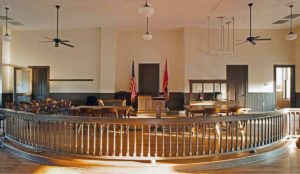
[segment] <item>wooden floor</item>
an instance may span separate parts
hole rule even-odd
[[[3,147],[0,151],[0,173],[108,173],[119,174],[122,170],[121,174],[134,173],[157,173],[155,174],[164,173],[204,173],[300,173],[300,150],[292,147],[289,151],[278,157],[258,162],[245,165],[232,167],[215,170],[202,171],[198,171],[194,168],[181,170],[180,167],[172,167],[168,168],[150,167],[143,168],[143,167],[132,168],[120,167],[103,167],[95,166],[75,167],[71,167],[49,166],[36,163],[27,160],[13,155],[8,152]]]

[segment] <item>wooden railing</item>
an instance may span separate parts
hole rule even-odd
[[[290,135],[297,135],[300,125],[299,119],[300,115],[300,109],[285,109],[274,112],[236,116],[183,118],[151,119],[140,118],[132,119],[117,119],[88,117],[49,115],[40,115],[3,109],[4,115],[6,116],[4,129],[6,138],[11,141],[42,151],[47,151],[59,153],[113,159],[140,160],[192,158],[236,152],[254,149],[274,143]]]

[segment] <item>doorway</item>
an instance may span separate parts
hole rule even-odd
[[[274,87],[276,102],[276,108],[284,108],[295,107],[295,66],[293,65],[275,65],[274,68]]]
[[[228,92],[228,100],[232,100],[236,101],[237,106],[244,107],[246,107],[247,96],[248,86],[248,65],[227,65],[227,82],[228,88],[227,86]]]
[[[159,64],[139,64],[139,94],[142,95],[158,96],[159,94]]]
[[[49,81],[50,67],[48,66],[30,66],[31,69],[32,67],[32,99],[37,100],[42,100],[46,99],[49,95]]]

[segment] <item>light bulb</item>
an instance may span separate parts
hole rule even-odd
[[[291,32],[289,34],[285,36],[286,40],[291,41],[297,39],[297,34],[292,32]]]
[[[6,32],[6,34],[2,36],[2,40],[7,41],[8,42],[12,40],[12,37],[8,34]]]
[[[152,40],[153,36],[148,32],[146,33],[141,37],[145,40]]]
[[[139,13],[147,17],[149,17],[153,15],[154,13],[154,8],[153,8],[147,4],[144,4],[146,5],[140,8],[139,9]]]

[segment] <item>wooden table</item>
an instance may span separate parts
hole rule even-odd
[[[132,108],[131,106],[88,106],[82,105],[84,106],[72,107],[71,106],[70,111],[72,115],[79,115],[80,111],[80,109],[91,109],[99,111],[102,109],[116,109],[118,113],[118,118],[126,118],[126,117],[130,118],[130,117],[129,113]]]
[[[203,114],[204,116],[207,114],[206,111],[214,109],[216,109],[218,113],[225,113],[226,115],[230,115],[230,114],[234,115],[238,113],[242,113],[242,114],[246,113],[252,109],[250,108],[244,108],[236,106],[226,106],[224,105],[220,107],[221,106],[209,105],[185,105],[186,115],[187,118],[191,117],[195,117],[193,116],[198,113],[199,114]]]

